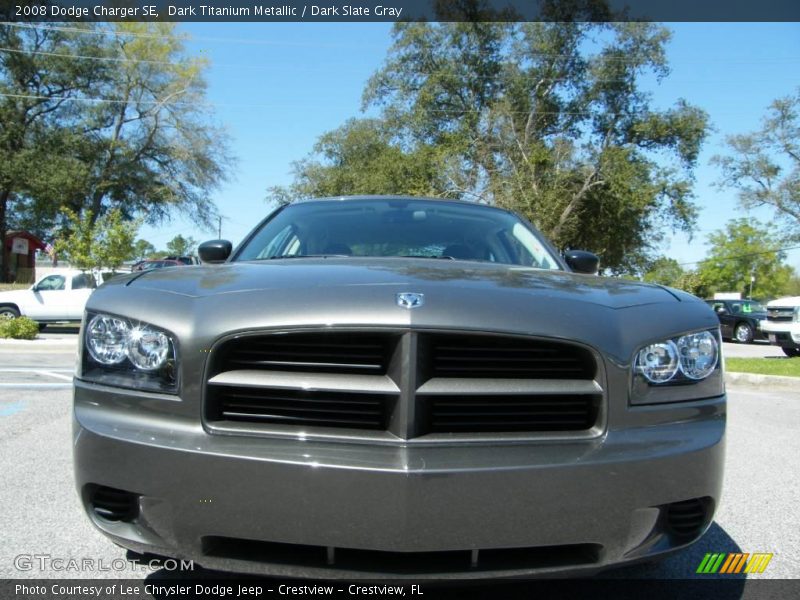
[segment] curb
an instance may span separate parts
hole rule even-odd
[[[73,340],[67,339],[39,339],[29,340],[7,339],[0,339],[0,349],[13,349],[11,348],[30,350],[39,350],[65,348],[77,348],[77,339]]]
[[[725,372],[725,381],[726,385],[741,385],[757,387],[766,387],[772,389],[779,388],[783,389],[787,388],[796,391],[800,388],[800,378],[792,377],[757,374],[736,372]]]

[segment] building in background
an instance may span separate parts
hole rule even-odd
[[[36,277],[35,268],[35,257],[38,250],[44,251],[48,245],[31,233],[24,231],[11,231],[6,232],[6,243],[0,258],[0,271],[5,275],[4,280],[9,282],[24,283],[33,283]]]

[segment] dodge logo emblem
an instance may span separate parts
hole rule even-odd
[[[410,309],[422,306],[424,302],[424,295],[420,293],[397,293],[396,299],[398,306]]]

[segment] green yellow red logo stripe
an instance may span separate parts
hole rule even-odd
[[[704,574],[738,574],[743,573],[750,574],[763,573],[773,557],[773,553],[706,553],[695,573]]]

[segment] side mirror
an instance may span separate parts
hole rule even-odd
[[[222,263],[229,257],[232,251],[232,245],[230,241],[226,240],[213,240],[202,243],[198,248],[198,254],[202,263]]]
[[[568,265],[574,272],[586,274],[597,274],[599,267],[599,257],[592,253],[580,250],[570,250],[564,253],[564,258]]]

